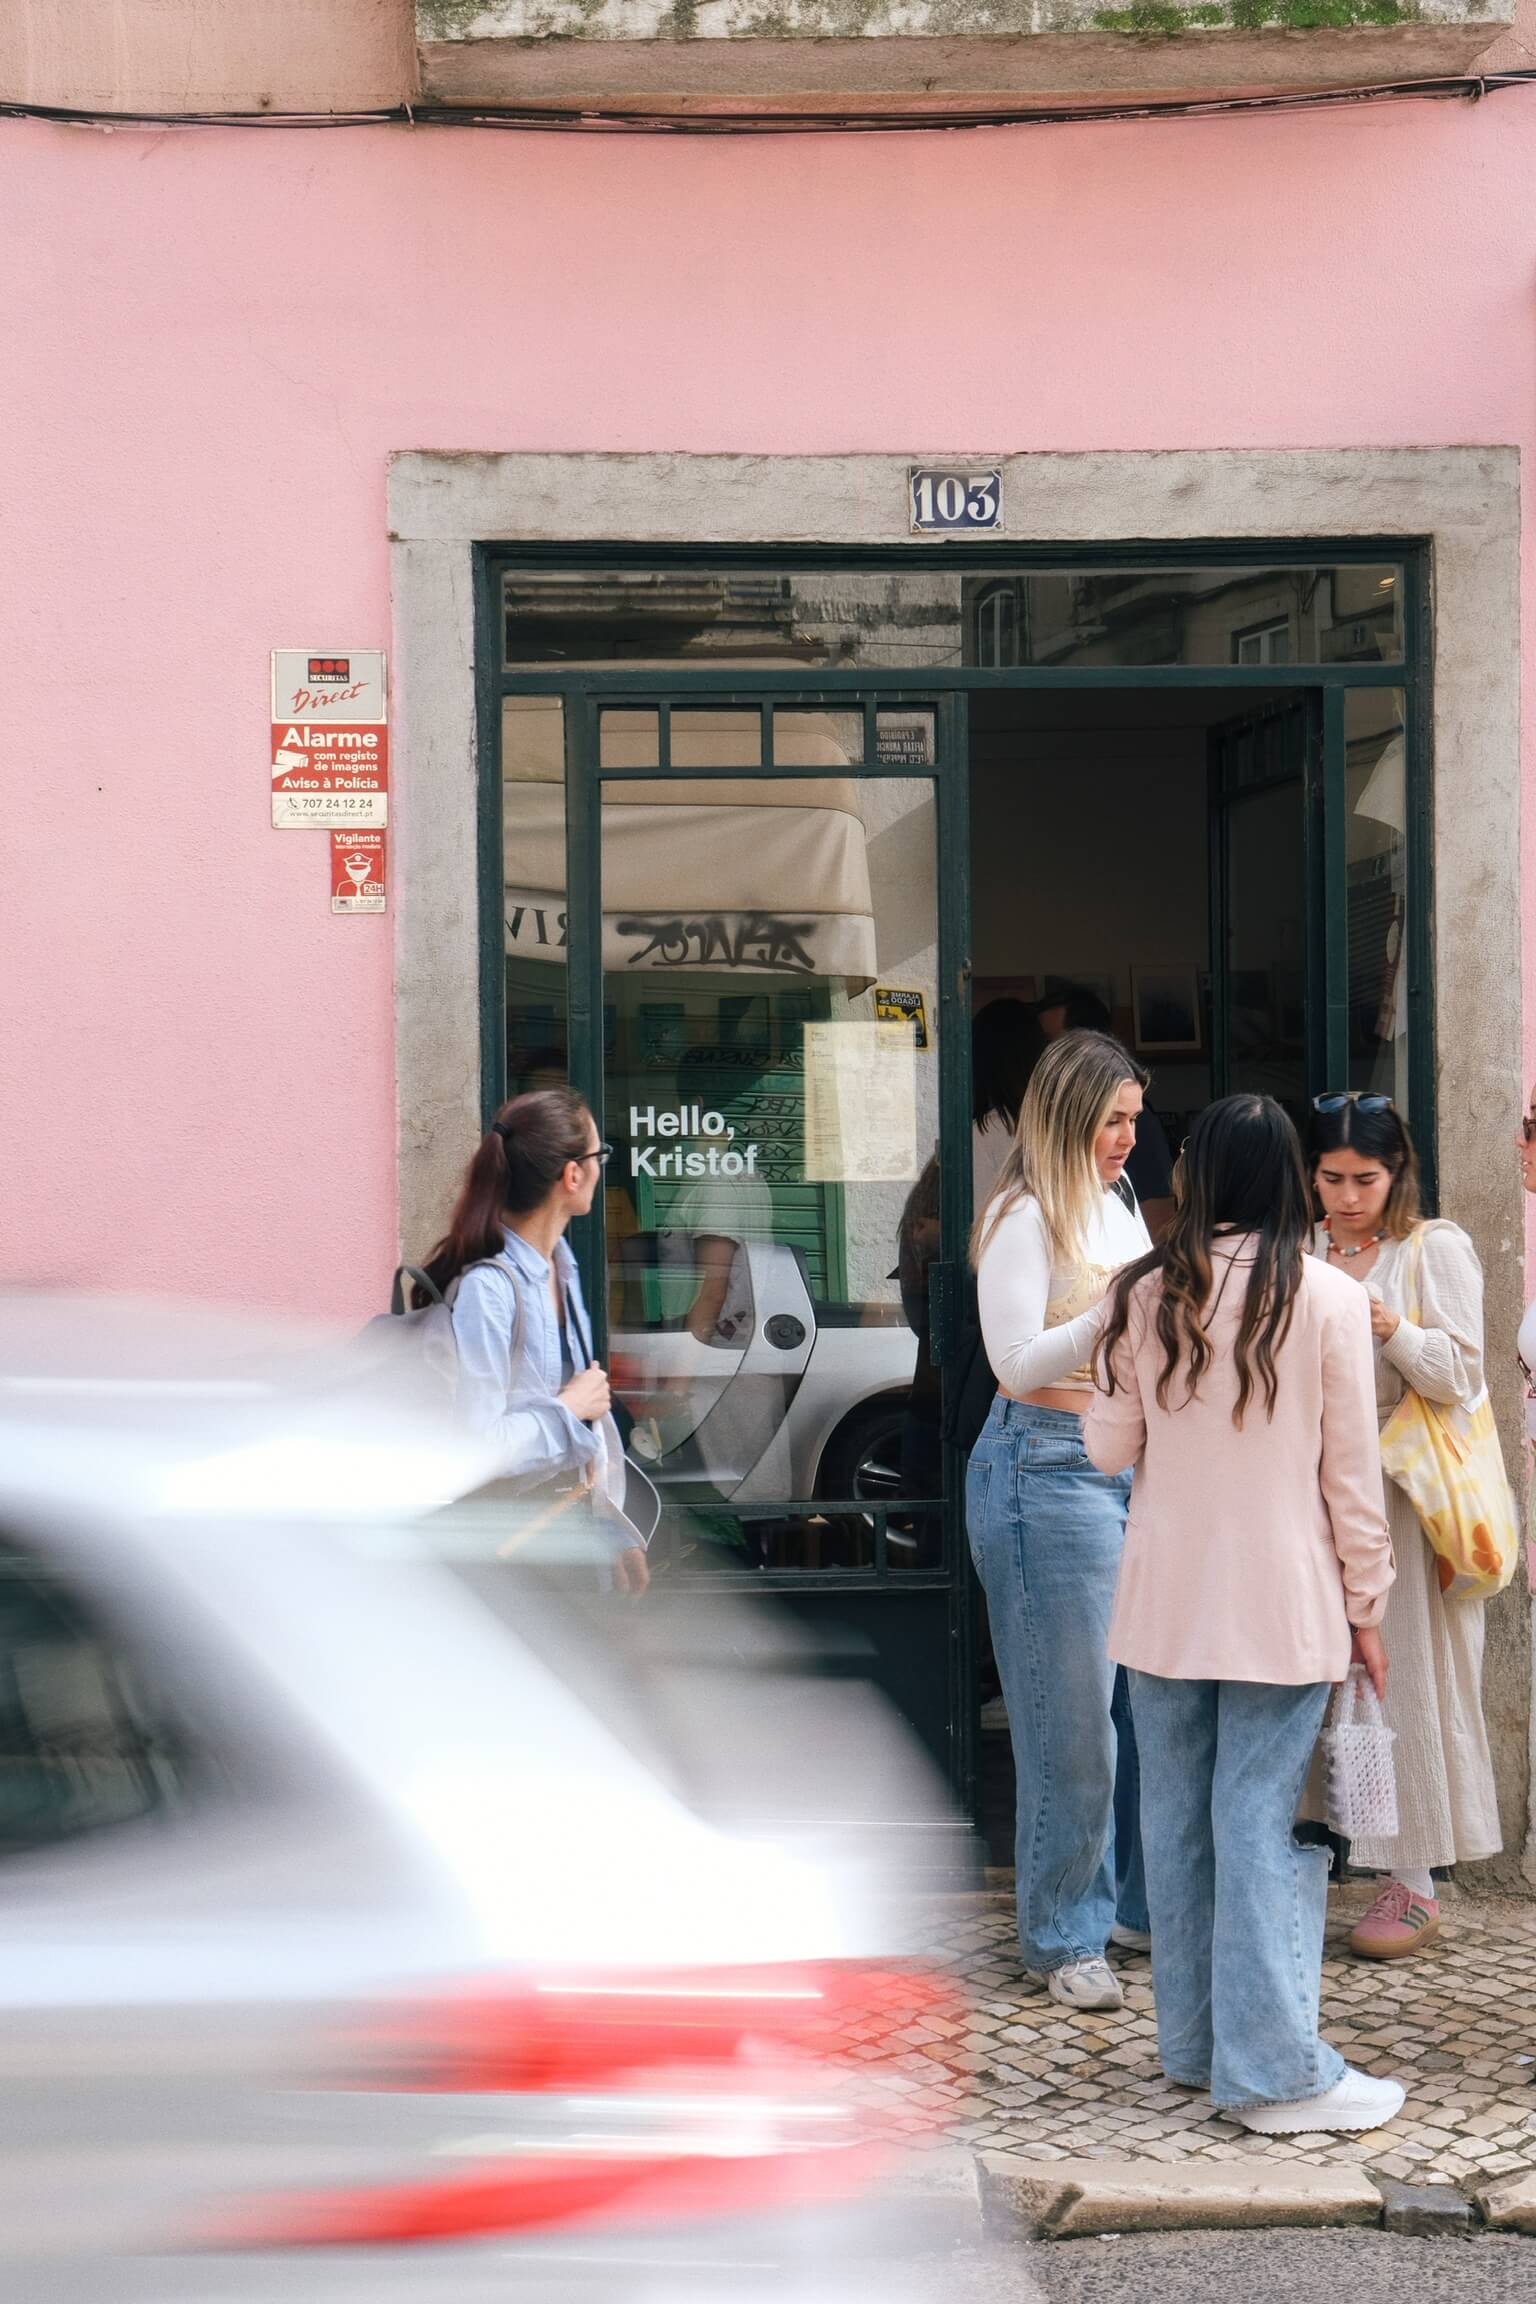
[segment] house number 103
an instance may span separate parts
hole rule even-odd
[[[910,527],[914,533],[996,531],[1002,528],[1002,475],[999,469],[968,472],[919,467],[909,468]]]

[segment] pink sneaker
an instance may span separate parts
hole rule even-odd
[[[1358,1956],[1380,1960],[1397,1960],[1415,1955],[1434,1941],[1440,1929],[1438,1900],[1421,1898],[1402,1882],[1390,1879],[1369,1909],[1350,1932],[1349,1945]]]

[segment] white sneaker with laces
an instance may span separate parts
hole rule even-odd
[[[1258,2134],[1283,2135],[1320,2131],[1360,2133],[1379,2129],[1395,2118],[1405,2102],[1405,2089],[1395,2080],[1377,2079],[1348,2066],[1334,2087],[1312,2098],[1224,2109],[1225,2115]]]
[[[1109,1943],[1121,1948],[1149,1954],[1152,1947],[1151,1932],[1135,1929],[1117,1922],[1110,1928]]]
[[[1124,2005],[1123,1991],[1115,1975],[1103,1958],[1091,1957],[1067,1963],[1048,1972],[1045,1981],[1050,1996],[1064,2006],[1087,2010],[1118,2009]]]

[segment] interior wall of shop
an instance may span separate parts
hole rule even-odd
[[[1129,1031],[1133,968],[1205,970],[1209,952],[1209,876],[1206,730],[1203,723],[1134,727],[1096,725],[1093,699],[1034,698],[1011,732],[989,728],[973,733],[971,750],[972,951],[979,1003],[986,979],[1024,978],[1042,986],[1047,976],[1113,981],[1115,1022]],[[1210,1099],[1209,1063],[1162,1055],[1147,1059],[1155,1073],[1149,1100],[1156,1109],[1185,1112]],[[1167,719],[1167,700],[1158,698],[1148,717]]]
[[[0,639],[14,719],[4,757],[7,868],[0,1067],[14,1111],[0,1212],[0,1272],[8,1281],[165,1288],[358,1318],[381,1303],[406,1204],[414,1239],[474,1137],[476,1079],[443,991],[462,1004],[475,948],[474,846],[432,779],[474,779],[469,537],[903,540],[905,461],[1007,454],[1013,537],[1386,532],[1437,537],[1436,857],[1462,901],[1438,948],[1443,1180],[1489,1257],[1495,1353],[1518,1312],[1522,1204],[1506,1178],[1522,1071],[1536,1066],[1517,924],[1535,913],[1530,817],[1515,881],[1516,779],[1532,769],[1532,524],[1512,551],[1519,457],[1536,444],[1529,226],[1536,190],[1530,100],[1516,93],[1480,104],[921,136],[742,140],[370,130],[94,134],[27,121],[0,130],[0,292],[16,357],[0,366],[0,431],[9,443]],[[357,646],[395,639],[399,749],[392,903],[416,920],[331,916],[326,836],[269,828],[267,652],[275,645]],[[1524,1816],[1529,1687],[1524,1612],[1505,1606],[1491,1647],[1490,1694],[1511,1832]],[[432,452],[412,471],[392,580],[388,460],[403,449]],[[396,1048],[437,1033],[440,1055],[397,1083]]]

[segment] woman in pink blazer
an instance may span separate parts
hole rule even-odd
[[[1358,1656],[1381,1689],[1387,1667],[1378,1627],[1394,1572],[1380,1479],[1369,1306],[1361,1290],[1308,1255],[1313,1211],[1299,1142],[1289,1119],[1272,1099],[1236,1095],[1203,1112],[1186,1146],[1181,1204],[1165,1242],[1120,1276],[1112,1300],[1083,1441],[1101,1472],[1136,1472],[1108,1646],[1110,1658],[1127,1667],[1141,1763],[1141,1797],[1161,2063],[1172,2081],[1204,2090],[1240,2124],[1262,2133],[1376,2129],[1401,2109],[1402,2087],[1352,2070],[1317,2033],[1329,1856],[1294,1841],[1295,1811],[1332,1687]]]

